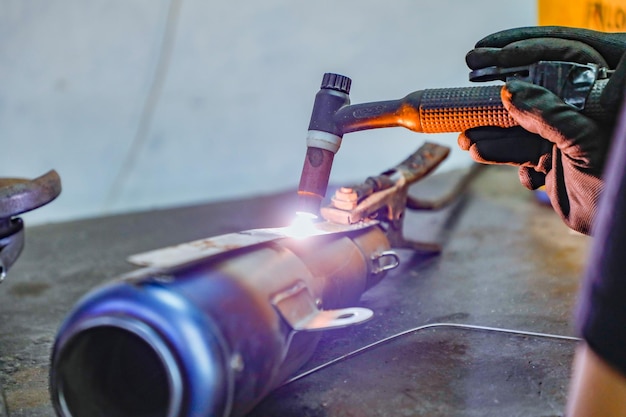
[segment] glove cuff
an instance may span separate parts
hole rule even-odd
[[[563,165],[559,164],[559,169],[553,169],[546,176],[546,191],[554,209],[571,229],[590,236],[592,232],[592,225],[597,209],[600,196],[604,186],[602,179],[590,174],[583,172],[568,164]]]
[[[537,172],[536,170],[529,167],[521,166],[518,171],[519,180],[524,187],[530,190],[535,190],[544,185],[545,185],[545,174],[541,172]]]

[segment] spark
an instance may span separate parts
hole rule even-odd
[[[298,239],[302,239],[319,234],[320,230],[315,226],[315,221],[317,218],[317,216],[313,214],[305,212],[297,212],[296,216],[290,225],[286,227],[284,231],[287,236]]]

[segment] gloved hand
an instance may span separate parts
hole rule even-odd
[[[611,69],[620,68],[611,78],[600,99],[601,105],[607,112],[609,121],[600,123],[585,116],[542,87],[519,81],[508,81],[502,91],[502,100],[509,113],[521,126],[506,129],[495,127],[482,127],[470,129],[460,134],[458,142],[461,148],[469,151],[473,159],[482,163],[518,165],[521,184],[532,190],[544,185],[553,207],[569,227],[589,235],[603,184],[601,178],[607,151],[610,143],[615,117],[621,104],[626,76],[626,61],[621,65],[620,60],[626,48],[626,33],[605,33],[582,29],[558,27],[532,27],[507,30],[490,35],[479,41],[466,57],[467,64],[472,70],[493,66],[511,67],[529,64],[542,60],[553,60],[597,64]]]

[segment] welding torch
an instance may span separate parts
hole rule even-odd
[[[306,140],[307,150],[298,190],[298,210],[318,216],[327,189],[334,157],[339,149],[344,134],[363,130],[392,127],[403,127],[418,133],[460,132],[474,127],[485,126],[511,127],[517,124],[504,107],[500,98],[501,85],[417,90],[400,99],[356,104],[351,105],[349,96],[352,79],[339,74],[325,73],[319,91],[316,95]],[[599,103],[600,96],[612,72],[595,64],[584,64],[556,61],[541,61],[534,64],[510,68],[492,67],[471,71],[469,80],[479,82],[516,79],[543,86],[586,115],[597,120],[602,120],[605,115]]]

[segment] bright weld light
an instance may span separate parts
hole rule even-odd
[[[317,216],[313,214],[305,212],[297,212],[296,216],[290,226],[285,228],[285,234],[289,236],[298,239],[302,239],[314,235],[319,234],[319,230],[315,227],[314,222],[317,218]]]

